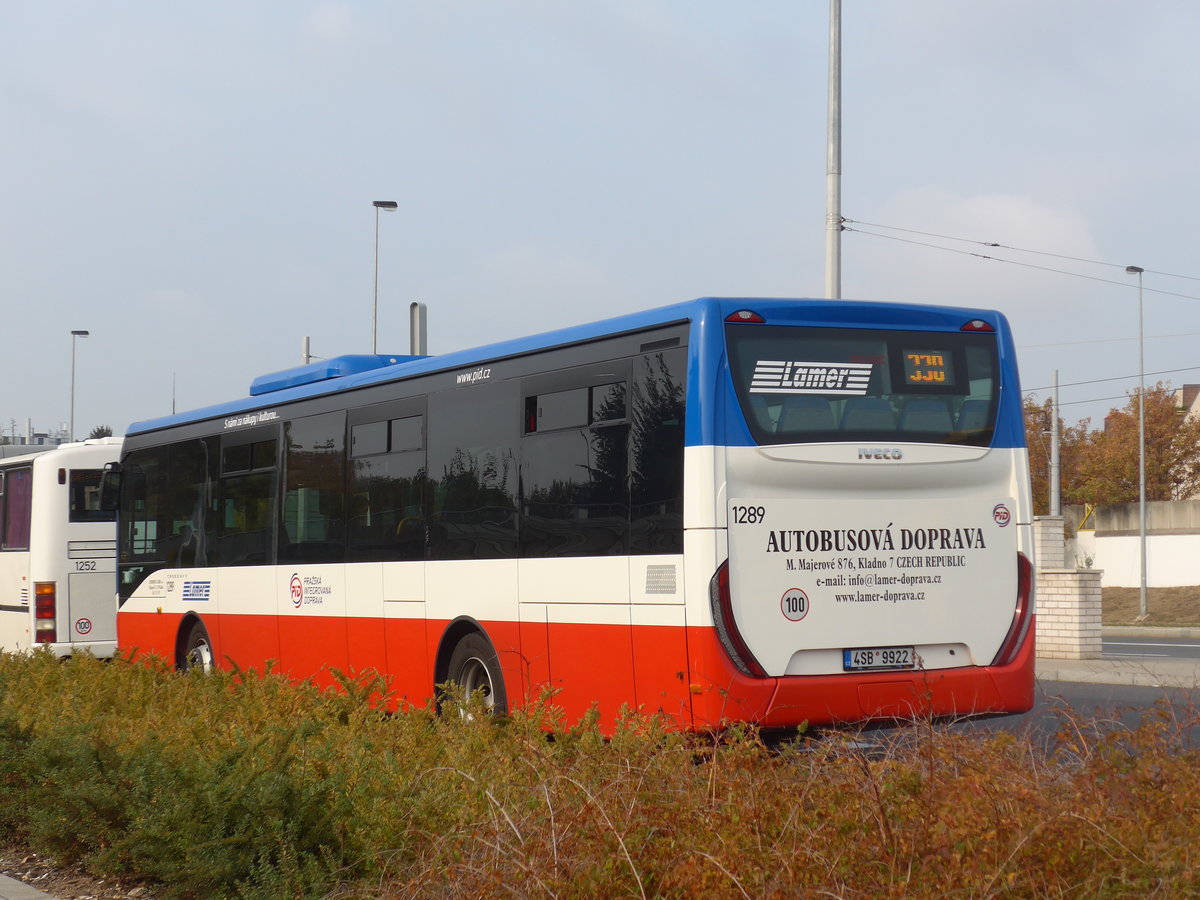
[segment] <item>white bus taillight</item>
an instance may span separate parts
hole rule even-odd
[[[710,581],[710,599],[714,621],[721,643],[733,662],[744,674],[756,677],[767,677],[767,673],[753,655],[738,630],[733,613],[729,579],[728,559],[718,569]]]
[[[57,642],[56,623],[56,584],[52,582],[36,582],[35,587],[35,643],[53,643]]]
[[[1016,605],[1012,622],[1008,633],[998,653],[992,662],[995,667],[1011,664],[1016,658],[1027,638],[1033,617],[1032,576],[1032,566],[1028,558],[1022,553],[1018,553],[1018,575]]]

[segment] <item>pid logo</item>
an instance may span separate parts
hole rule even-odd
[[[295,608],[299,609],[303,603],[304,593],[304,588],[298,572],[292,576],[290,580],[290,593],[293,604]]]
[[[804,591],[798,588],[792,588],[785,592],[781,599],[781,609],[785,617],[791,621],[798,622],[805,618],[809,610],[810,604],[809,599]]]
[[[1005,527],[1010,523],[1011,513],[1005,504],[997,504],[993,510],[993,518],[996,524],[1000,527]]]

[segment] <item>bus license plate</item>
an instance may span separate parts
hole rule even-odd
[[[914,669],[914,653],[912,647],[870,647],[872,648],[843,649],[843,667],[845,671],[889,669]]]

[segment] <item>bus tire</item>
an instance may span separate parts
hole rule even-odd
[[[185,672],[196,670],[207,673],[212,671],[214,667],[214,656],[210,639],[206,629],[202,622],[195,620],[192,624],[185,641],[182,646],[183,651],[178,663],[179,670]]]
[[[479,691],[486,710],[492,715],[503,715],[507,713],[507,699],[503,677],[496,654],[489,640],[481,634],[473,631],[460,638],[450,656],[447,671],[446,683],[458,685],[466,698]]]

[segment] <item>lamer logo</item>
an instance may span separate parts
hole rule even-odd
[[[879,459],[898,460],[903,457],[903,451],[899,448],[867,447],[860,447],[858,450],[858,459]]]
[[[872,363],[841,363],[774,360],[758,360],[753,373],[749,393],[820,394],[865,395],[873,368]]]

